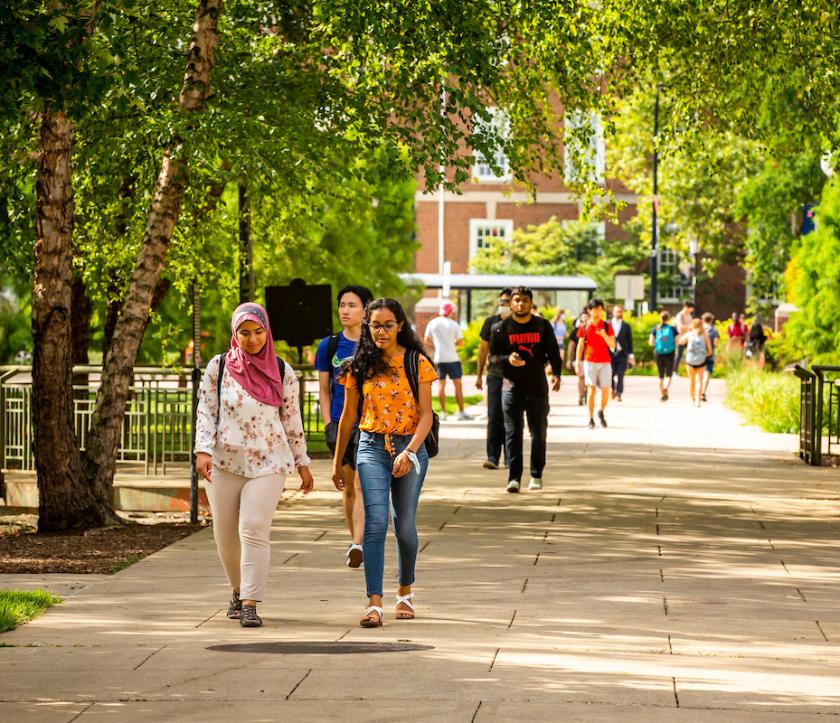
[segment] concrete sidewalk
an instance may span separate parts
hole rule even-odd
[[[609,429],[588,430],[570,383],[553,400],[545,491],[505,494],[505,473],[483,471],[483,423],[443,423],[443,453],[433,461],[419,511],[421,539],[417,589],[418,620],[392,621],[393,545],[388,545],[386,627],[363,631],[356,624],[365,605],[363,573],[342,566],[347,536],[325,462],[316,464],[318,492],[306,499],[289,492],[274,520],[270,597],[260,609],[266,624],[261,630],[244,630],[224,617],[228,593],[208,529],[78,593],[28,625],[2,637],[0,688],[0,720],[89,720],[372,720],[489,721],[602,720],[795,721],[840,714],[840,621],[837,470],[806,468],[792,455],[796,440],[746,427],[721,404],[723,385],[714,385],[709,405],[689,408],[684,380],[676,380],[669,403],[659,402],[654,378],[629,378],[624,402],[609,405]]]

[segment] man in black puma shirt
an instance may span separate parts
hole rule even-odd
[[[561,359],[556,338],[549,321],[532,315],[533,292],[524,286],[513,289],[511,300],[512,316],[495,324],[491,330],[490,347],[490,363],[499,365],[503,371],[504,379],[502,397],[509,468],[508,492],[519,493],[523,468],[523,437],[525,416],[531,435],[530,483],[528,489],[537,490],[542,489],[542,476],[546,454],[546,438],[549,408],[549,391],[545,371],[545,363],[550,363],[552,371],[552,389],[556,391],[560,389]]]

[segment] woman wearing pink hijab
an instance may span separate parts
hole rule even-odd
[[[301,489],[306,495],[314,487],[298,401],[298,384],[293,368],[276,357],[267,313],[261,305],[250,302],[238,306],[233,315],[231,347],[227,353],[213,358],[208,364],[201,382],[196,429],[196,469],[206,480],[205,487],[213,516],[213,529],[219,555],[233,592],[227,614],[229,618],[238,619],[243,627],[258,627],[263,623],[256,611],[256,603],[262,601],[268,574],[270,553],[269,536],[273,515],[283,490],[286,476],[297,470],[302,481]]]

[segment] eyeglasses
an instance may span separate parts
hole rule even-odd
[[[383,324],[376,322],[371,322],[369,326],[372,332],[378,332],[384,329],[386,332],[390,333],[398,326],[398,322],[394,321],[390,321]]]

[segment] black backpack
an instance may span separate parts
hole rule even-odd
[[[419,406],[419,359],[420,353],[414,349],[406,349],[404,357],[404,365],[407,378],[415,399]],[[433,419],[432,426],[424,442],[425,449],[429,458],[435,457],[439,451],[439,427],[440,423],[438,414],[433,411]]]
[[[226,362],[226,352],[220,355],[219,369],[217,381],[217,425],[221,407],[221,393],[222,379]],[[280,373],[281,383],[285,376],[285,363],[278,355],[277,357],[278,369]]]

